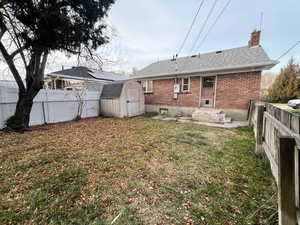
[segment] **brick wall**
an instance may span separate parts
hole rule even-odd
[[[259,100],[260,96],[260,88],[261,72],[248,72],[250,73],[234,74],[222,75],[218,75],[217,81],[217,85],[216,108],[227,109],[247,109],[249,100],[252,99]],[[173,99],[173,90],[175,81],[173,79],[153,80],[153,93],[149,93],[145,94],[145,103],[149,105],[186,106],[184,107],[199,107],[200,81],[200,77],[191,77],[190,82],[190,93],[180,93],[177,101]]]
[[[173,93],[175,81],[174,79],[154,80],[153,83],[153,93],[149,93],[145,94],[145,102],[146,104],[155,105],[181,106],[190,107],[198,107],[199,105],[200,82],[200,78],[198,77],[191,77],[190,80],[190,92],[186,93],[180,93],[178,97],[178,100],[174,100],[173,97]]]
[[[216,104],[216,108],[227,109],[248,109],[248,104],[250,99],[259,100],[260,98],[261,72],[247,72],[249,73],[238,74],[234,74],[222,75],[218,76],[217,81],[217,89]]]

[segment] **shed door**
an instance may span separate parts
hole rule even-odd
[[[137,89],[135,84],[131,83],[128,83],[126,89],[126,96],[127,100],[126,103],[127,113],[127,117],[131,117],[136,116],[140,114],[139,103],[140,105],[140,97],[138,89]]]

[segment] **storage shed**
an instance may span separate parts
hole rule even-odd
[[[139,82],[132,80],[128,80],[126,81],[122,81],[105,84],[101,96],[101,113],[103,116],[123,118],[124,117],[131,117],[140,115],[145,112],[145,99],[142,86]]]

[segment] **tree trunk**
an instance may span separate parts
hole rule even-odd
[[[16,131],[18,132],[22,132],[26,131],[29,127],[30,117],[31,110],[33,105],[33,100],[39,91],[37,90],[31,90],[33,89],[29,90],[25,93],[19,93],[19,96],[18,101],[16,107],[15,114],[6,121],[6,130]]]
[[[32,49],[30,53],[30,60],[27,66],[26,60],[24,60],[26,71],[26,88],[19,73],[13,61],[14,53],[10,56],[0,40],[0,50],[10,69],[18,85],[19,89],[19,96],[16,108],[15,114],[6,121],[6,130],[10,131],[8,130],[23,132],[29,127],[30,115],[33,103],[33,100],[38,93],[43,87],[44,73],[48,55],[48,50]],[[1,20],[0,25],[1,27]]]
[[[24,87],[23,82],[20,77],[17,71],[12,70],[17,78],[22,81],[18,82],[19,90],[19,96],[16,108],[15,114],[6,121],[6,129],[19,132],[24,132],[29,128],[30,116],[31,111],[33,104],[33,100],[38,93],[43,87],[44,73],[48,55],[48,52],[36,51],[32,51],[31,59],[29,63],[26,67],[26,88]]]

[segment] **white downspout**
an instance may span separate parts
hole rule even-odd
[[[216,104],[217,90],[217,85],[218,77],[216,74],[215,79],[215,85],[214,89],[215,87],[214,94],[214,108],[216,108]]]
[[[202,81],[203,77],[200,76],[200,80],[199,83],[200,81],[199,95],[199,109],[201,107],[202,93]]]

